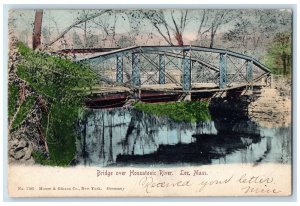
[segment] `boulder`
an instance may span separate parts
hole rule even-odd
[[[18,144],[17,148],[15,149],[19,150],[24,148],[28,146],[28,142],[24,141],[26,140],[21,139]]]
[[[25,152],[22,150],[18,150],[20,151],[15,152],[13,156],[15,160],[19,160],[23,158],[25,156]]]
[[[23,159],[28,160],[31,158],[32,151],[32,147],[30,145],[28,148],[24,148],[23,152],[25,149],[25,154]]]

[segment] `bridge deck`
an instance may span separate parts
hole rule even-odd
[[[138,87],[133,88],[129,88],[124,86],[111,86],[107,87],[103,86],[98,88],[93,88],[93,91],[89,93],[91,94],[106,94],[121,93],[125,93],[129,92],[133,89],[142,90],[140,91],[161,92],[168,92],[185,93],[180,85],[172,84],[160,84],[158,85],[145,85]],[[220,89],[217,84],[213,83],[194,83],[196,84],[192,84],[192,88],[193,89],[188,92],[194,93],[207,92],[214,92],[223,91],[241,88],[248,86],[250,85],[248,84],[233,84],[223,89]],[[256,83],[251,86],[263,86],[265,85],[260,83]]]

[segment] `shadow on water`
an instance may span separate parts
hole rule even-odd
[[[81,138],[77,144],[78,156],[77,160],[78,164],[104,166],[172,166],[193,165],[216,164],[245,163],[251,163],[255,165],[263,162],[280,163],[290,163],[291,159],[291,128],[263,128],[244,115],[212,115],[212,121],[194,123],[184,122],[178,122],[165,118],[148,115],[133,109],[118,108],[110,110],[92,110],[88,116],[85,123],[81,124]]]

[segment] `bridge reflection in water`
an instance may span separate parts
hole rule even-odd
[[[218,117],[213,117],[212,121],[196,123],[176,122],[169,119],[154,117],[132,109],[116,108],[109,110],[92,110],[86,120],[81,126],[82,137],[78,143],[78,164],[104,166],[172,166],[237,163],[249,163],[258,164],[262,162],[281,163],[290,163],[291,159],[291,128],[263,128],[254,122],[249,120],[246,116],[232,117],[234,116]]]

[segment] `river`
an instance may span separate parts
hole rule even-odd
[[[90,110],[85,120],[81,122],[81,137],[77,142],[78,164],[90,166],[117,167],[123,166],[146,167],[166,167],[217,164],[246,163],[256,164],[265,163],[280,163],[287,164],[291,163],[291,127],[264,128],[252,121],[246,116],[240,116],[231,115],[214,117],[213,115],[211,120],[197,123],[183,122],[177,122],[167,118],[149,115],[131,108],[117,108],[106,110]]]

